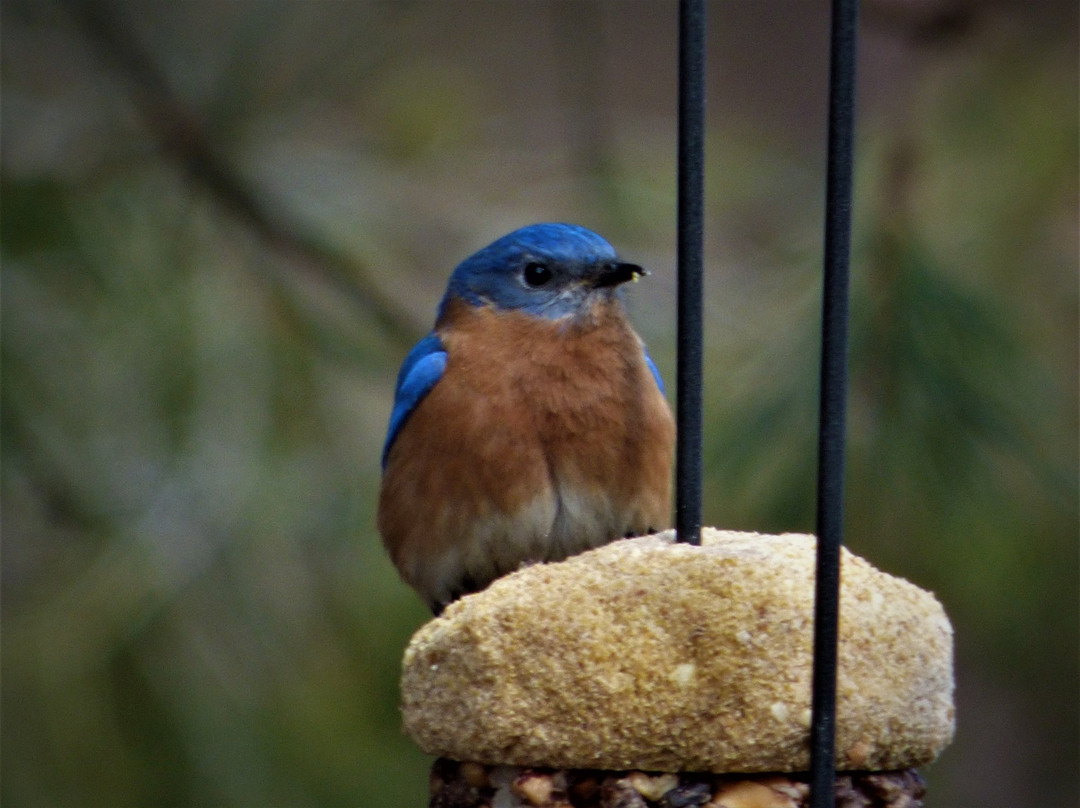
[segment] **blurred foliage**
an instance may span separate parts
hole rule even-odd
[[[372,524],[379,451],[397,365],[413,337],[424,332],[452,264],[488,240],[528,220],[569,219],[594,227],[655,272],[630,303],[662,371],[673,378],[674,109],[673,6],[605,3],[119,3],[10,1],[3,5],[2,276],[3,800],[6,805],[423,805],[429,763],[398,730],[397,679],[401,649],[427,614],[384,557]],[[928,774],[932,806],[1071,805],[1077,801],[1077,178],[1076,27],[1032,19],[990,10],[928,42],[929,26],[867,16],[852,301],[848,541],[855,553],[939,593],[957,628],[959,737]],[[710,110],[706,523],[765,532],[813,529],[821,209],[824,3],[767,15],[734,7],[713,13],[713,59],[774,66],[754,43],[768,36],[803,60],[779,72],[721,71]],[[812,108],[758,117],[771,92],[819,99]],[[909,67],[881,81],[875,54],[900,51]]]

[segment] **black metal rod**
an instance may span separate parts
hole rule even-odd
[[[811,808],[835,808],[835,739],[839,608],[840,604],[840,554],[843,538],[845,423],[848,348],[847,337],[852,191],[857,18],[858,0],[833,0],[831,23],[829,121],[824,258],[816,532],[818,537],[815,602],[811,740]]]
[[[676,532],[678,541],[699,545],[702,519],[703,369],[703,310],[702,295],[704,179],[705,33],[705,0],[681,0],[679,7],[678,165],[677,236],[678,313],[676,499]]]

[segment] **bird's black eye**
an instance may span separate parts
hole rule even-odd
[[[553,273],[548,267],[543,264],[534,262],[530,262],[525,267],[523,271],[523,278],[526,284],[532,287],[541,287],[549,283],[553,277]]]

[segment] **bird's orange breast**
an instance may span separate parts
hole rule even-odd
[[[390,553],[405,578],[433,601],[426,589],[438,588],[440,579],[462,573],[479,587],[523,561],[556,558],[626,535],[669,525],[674,426],[670,411],[645,361],[643,348],[617,300],[599,302],[588,319],[557,321],[450,301],[435,329],[449,354],[444,375],[410,415],[389,451],[379,505],[378,526]]]

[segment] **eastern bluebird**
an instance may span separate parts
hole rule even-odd
[[[463,261],[452,274],[432,332],[411,349],[400,370],[382,460],[384,470],[377,519],[383,541],[403,579],[415,588],[436,614],[454,599],[487,586],[492,580],[528,562],[557,560],[616,539],[662,529],[669,526],[674,425],[657,369],[628,321],[622,301],[621,285],[648,273],[642,267],[620,261],[611,245],[595,233],[571,224],[534,224],[509,233]]]

